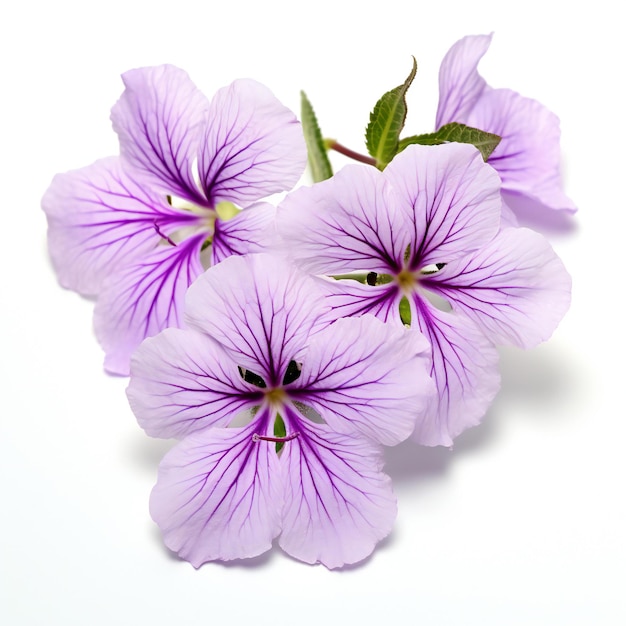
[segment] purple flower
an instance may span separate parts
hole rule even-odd
[[[397,510],[389,479],[382,471],[381,444],[393,445],[408,437],[434,389],[428,375],[428,345],[419,332],[385,325],[371,316],[329,322],[327,306],[313,279],[268,254],[232,257],[204,273],[188,291],[186,302],[187,330],[170,328],[144,342],[133,356],[128,398],[140,424],[151,436],[184,438],[164,457],[150,502],[151,515],[161,529],[167,546],[197,567],[206,561],[251,557],[267,551],[278,535],[280,546],[295,558],[333,568],[364,559],[390,530]]]
[[[121,158],[107,158],[82,169],[55,176],[41,203],[48,217],[50,255],[62,285],[86,295],[96,295],[95,331],[106,353],[105,369],[112,373],[127,375],[130,355],[143,339],[167,327],[181,325],[183,297],[188,287],[210,262],[214,264],[231,255],[260,251],[272,240],[274,207],[256,201],[270,194],[290,189],[297,181],[306,163],[306,151],[300,126],[292,112],[279,103],[267,88],[251,80],[239,80],[218,91],[211,102],[195,86],[184,71],[168,65],[129,71],[123,77],[126,89],[112,111],[113,128],[119,134]],[[233,205],[245,209],[239,213]]]
[[[487,50],[491,41],[491,35],[465,37],[453,45],[446,55],[440,67],[439,80],[440,97],[436,118],[436,128],[451,122],[459,122],[501,136],[501,142],[489,158],[489,162],[498,172],[502,181],[502,192],[505,203],[514,209],[523,211],[535,207],[552,210],[576,211],[575,204],[563,193],[560,172],[560,133],[558,117],[538,102],[508,89],[494,89],[488,86],[477,70],[478,63]]]
[[[330,303],[337,318],[372,313],[383,320],[402,324],[399,306],[404,296],[408,299],[412,321],[429,339],[432,352],[432,376],[439,392],[426,418],[417,423],[415,438],[425,445],[450,445],[455,436],[481,419],[499,388],[496,344],[509,344],[528,348],[548,338],[570,305],[570,277],[544,237],[524,228],[500,228],[500,181],[495,171],[485,163],[474,146],[453,143],[439,146],[408,146],[382,173],[370,166],[349,165],[331,179],[289,194],[279,208],[279,228],[294,259],[304,269],[315,274],[335,276],[355,272],[367,272],[367,285],[353,280],[321,281],[327,290]]]

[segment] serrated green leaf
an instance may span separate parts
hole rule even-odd
[[[313,180],[317,182],[330,178],[333,174],[332,168],[327,155],[327,150],[318,123],[314,110],[304,91],[301,91],[301,114],[303,131],[307,149],[309,167],[310,167]]]
[[[474,145],[481,153],[486,162],[491,154],[499,144],[501,137],[497,135],[458,123],[450,123],[443,126],[436,132],[432,133],[409,137],[400,140],[398,148],[398,152],[404,150],[407,146],[412,144],[429,145],[437,145],[450,142],[466,143]]]
[[[398,151],[399,137],[405,123],[407,111],[406,98],[406,93],[416,75],[417,65],[415,58],[413,58],[413,66],[409,75],[403,84],[387,92],[379,99],[370,115],[370,120],[366,130],[366,144],[368,152],[376,161],[377,167],[382,170],[391,161]]]

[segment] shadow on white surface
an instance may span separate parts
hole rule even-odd
[[[500,370],[502,378],[501,389],[494,402],[480,424],[462,433],[451,448],[439,447],[422,447],[408,440],[393,448],[387,449],[385,470],[396,484],[411,483],[416,484],[445,476],[455,459],[466,454],[491,447],[497,439],[499,424],[508,418],[514,406],[516,416],[520,413],[526,418],[534,420],[561,420],[568,416],[567,407],[575,403],[584,386],[581,372],[576,369],[575,360],[557,345],[545,345],[533,350],[525,351],[512,348],[501,349]]]

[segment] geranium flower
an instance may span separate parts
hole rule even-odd
[[[348,165],[329,180],[291,192],[279,207],[278,227],[295,262],[313,274],[334,276],[364,271],[366,285],[353,280],[320,281],[329,293],[329,301],[337,317],[371,313],[383,320],[402,325],[400,303],[407,297],[412,323],[430,340],[432,355],[431,373],[439,392],[426,418],[418,422],[415,438],[424,445],[450,445],[455,436],[481,419],[499,387],[496,343],[528,348],[548,338],[569,306],[570,277],[544,237],[524,228],[500,228],[500,181],[494,169],[484,163],[478,151],[471,145],[453,143],[439,146],[408,146],[381,172],[368,165]]]
[[[167,65],[133,70],[122,75],[126,89],[111,114],[114,129],[119,134],[121,158],[107,158],[85,168],[56,176],[41,202],[49,221],[48,241],[52,260],[62,286],[97,298],[94,317],[96,334],[106,353],[105,367],[110,373],[128,374],[130,355],[142,340],[165,328],[181,325],[183,297],[188,287],[203,270],[201,251],[205,264],[214,264],[231,255],[259,251],[270,241],[275,208],[255,201],[294,186],[306,164],[306,150],[300,126],[293,113],[280,104],[267,88],[251,80],[238,80],[217,92],[211,103],[195,86],[184,71]]]
[[[560,172],[560,130],[558,117],[537,101],[524,97],[510,89],[494,89],[488,86],[477,70],[478,63],[490,45],[492,35],[466,36],[454,44],[446,55],[440,67],[439,80],[439,103],[436,118],[436,129],[450,122],[463,123],[500,136],[501,141],[489,158],[489,162],[498,172],[502,181],[502,192],[505,203],[515,210],[523,210],[535,206],[550,210],[576,211],[575,204],[563,193]]]
[[[252,557],[270,549],[273,539],[280,535],[279,544],[289,554],[308,563],[320,562],[332,568],[364,559],[390,530],[397,510],[389,479],[382,471],[381,444],[394,445],[410,435],[434,388],[427,374],[428,344],[419,332],[385,325],[371,315],[329,323],[324,299],[311,278],[269,255],[233,256],[204,273],[188,291],[186,302],[187,330],[171,328],[144,342],[133,356],[128,396],[140,425],[152,436],[184,439],[164,457],[150,502],[151,515],[161,529],[167,546],[197,567],[206,561]]]

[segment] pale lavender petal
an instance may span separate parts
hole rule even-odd
[[[292,556],[308,563],[321,563],[330,569],[361,561],[372,552],[378,542],[390,533],[398,509],[389,477],[382,473],[383,461],[381,447],[363,438],[351,437],[334,432],[324,425],[318,425],[299,419],[288,412],[285,420],[299,430],[299,436],[285,444],[280,461],[285,488],[285,496],[282,520],[283,529],[279,541],[280,546]]]
[[[467,36],[455,43],[450,49],[444,58],[440,67],[439,78],[439,101],[436,119],[436,129],[450,122],[464,122],[480,97],[488,88],[484,80],[477,71],[477,66],[491,43],[492,35],[480,35],[476,36]]]
[[[411,145],[397,155],[384,171],[384,176],[390,181],[401,200],[402,207],[410,216],[412,235],[411,239],[412,269],[419,269],[426,265],[439,262],[445,263],[460,257],[490,241],[499,229],[501,212],[500,180],[496,172],[484,162],[480,153],[476,148],[467,144],[452,143],[436,146]]]
[[[414,301],[416,309],[413,313],[413,320],[431,343],[433,360],[431,374],[437,388],[438,393],[424,419],[419,421],[413,437],[421,444],[431,446],[441,445],[448,446],[452,445],[454,438],[466,429],[479,423],[499,389],[500,379],[497,366],[498,356],[496,349],[472,321],[455,314],[440,311],[418,295]]]
[[[309,187],[303,187],[289,194],[280,205],[278,215],[278,230],[295,261],[309,272],[316,274],[339,274],[351,271],[373,271],[390,274],[401,269],[405,251],[410,241],[410,224],[405,213],[397,210],[398,198],[386,181],[382,173],[369,165],[348,165],[328,180]]]
[[[96,304],[94,316],[95,332],[105,352],[105,369],[112,374],[128,375],[131,354],[145,338],[155,335],[168,327],[181,327],[183,322],[182,310],[185,294],[189,286],[203,271],[200,261],[200,249],[206,236],[202,232],[174,246],[167,244],[159,247],[143,258],[111,275],[104,283],[102,292]]]
[[[416,419],[423,416],[434,392],[434,386],[429,377],[430,363],[430,346],[419,331],[384,323],[370,315],[340,320],[318,333],[310,345],[303,360],[301,374],[289,390],[289,396],[315,409],[335,432],[348,434],[358,432],[384,445],[394,445],[409,437],[415,428]]]
[[[560,171],[560,130],[558,117],[538,102],[507,89],[497,89],[484,93],[466,122],[470,125],[501,136],[501,141],[489,158],[489,164],[495,168],[502,178],[502,191],[531,199],[549,209],[576,212],[576,206],[563,192]]]
[[[95,162],[90,166],[55,176],[41,202],[48,219],[48,241],[51,258],[62,285],[86,295],[95,295],[100,291],[103,280],[120,266],[127,264],[156,246],[161,238],[156,229],[165,234],[177,227],[197,221],[197,217],[174,210],[160,197],[152,192],[122,169],[118,158],[112,157]]]
[[[291,189],[302,175],[306,162],[306,150],[301,126],[293,113],[279,102],[266,86],[249,79],[240,79],[217,92],[211,103],[205,128],[201,132],[201,141],[198,159],[198,166],[202,187],[206,196],[213,205],[221,201],[229,201],[244,207],[271,194]]]
[[[186,320],[192,326],[216,339],[230,352],[237,364],[263,377],[268,386],[279,386],[290,361],[300,359],[310,334],[326,310],[323,297],[312,280],[291,266],[281,256],[260,255],[232,256],[207,271],[189,290],[186,305]]]
[[[519,226],[519,223],[516,214],[507,202],[506,194],[502,194],[502,206],[501,221],[500,225],[501,229],[511,227],[515,227]]]
[[[491,341],[502,344],[511,344],[525,348],[530,348],[549,338],[569,307],[571,290],[571,278],[546,239],[533,231],[523,228],[506,228],[492,242],[466,259],[450,263],[442,270],[422,280],[424,287],[431,289],[449,301],[458,312],[468,316],[474,321]]]
[[[402,294],[396,283],[390,283],[372,286],[363,284],[351,279],[343,279],[339,280],[319,277],[317,284],[326,297],[326,302],[331,308],[328,318],[334,320],[345,317],[359,316],[368,313],[385,322],[389,321],[401,325],[399,306]]]
[[[260,404],[262,396],[258,389],[242,379],[237,365],[218,343],[194,331],[169,328],[154,337],[146,339],[134,353],[131,362],[131,376],[127,394],[132,409],[141,427],[151,436],[165,438],[180,438],[186,435],[211,426],[228,426],[239,413]]]
[[[170,65],[129,70],[122,76],[126,89],[112,110],[111,117],[114,129],[119,135],[121,153],[141,174],[150,185],[166,194],[172,194],[202,205],[208,204],[194,181],[193,164],[197,155],[201,125],[210,103],[193,83],[185,71]]]
[[[276,208],[268,203],[258,203],[242,211],[230,220],[217,219],[215,225],[215,232],[213,237],[212,254],[212,264],[215,265],[231,255],[240,255],[270,251],[277,246],[276,217]]]
[[[208,561],[247,558],[256,556],[270,549],[272,541],[280,532],[281,492],[280,468],[274,446],[252,440],[255,433],[266,434],[267,417],[260,416],[245,428],[221,429],[214,428],[190,435],[169,452],[161,462],[158,479],[150,497],[150,514],[160,528],[168,548],[197,567]]]

